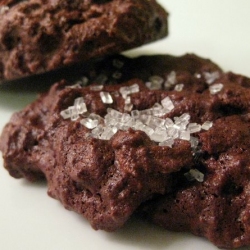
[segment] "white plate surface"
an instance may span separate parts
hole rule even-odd
[[[94,250],[99,249],[118,250],[145,250],[149,249],[172,250],[213,250],[218,249],[207,241],[185,233],[172,233],[153,226],[133,218],[121,231],[114,233],[107,233],[100,231],[95,231],[89,226],[88,222],[73,212],[66,211],[60,203],[46,196],[46,184],[31,184],[24,180],[16,180],[10,177],[3,167],[3,162],[0,158],[0,250],[17,250],[21,249],[32,250],[53,250],[57,249],[66,250]],[[158,0],[170,13],[169,21],[170,33],[169,38],[127,53],[131,55],[166,53],[176,55],[181,55],[187,53],[195,53],[203,57],[209,58],[218,63],[224,70],[244,74],[250,77],[250,0],[233,0]],[[20,109],[29,103],[35,98],[35,94],[23,92],[0,90],[0,131],[9,119],[12,113]]]

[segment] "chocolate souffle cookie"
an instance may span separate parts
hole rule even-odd
[[[159,56],[145,56],[133,59],[120,56],[113,56],[83,69],[83,77],[77,82],[73,84],[62,81],[52,86],[48,93],[43,95],[23,110],[13,115],[10,121],[5,127],[0,138],[0,148],[3,154],[5,167],[13,177],[18,178],[24,177],[31,181],[35,181],[46,178],[48,183],[48,194],[52,197],[60,200],[67,209],[73,210],[87,218],[95,229],[103,229],[109,231],[113,231],[121,227],[142,202],[152,198],[158,194],[164,194],[171,191],[173,179],[170,173],[185,169],[190,169],[194,164],[194,149],[198,138],[189,135],[202,124],[205,130],[209,127],[210,121],[224,115],[223,110],[218,107],[217,94],[211,94],[206,80],[211,81],[220,75],[220,68],[208,60],[201,59],[193,55],[186,55],[180,58],[164,55]],[[210,86],[216,92],[218,83]]]
[[[167,19],[167,12],[154,0],[69,0],[0,0],[0,80],[8,80],[52,70],[71,64],[106,55],[122,52],[159,39],[164,37],[168,34]]]
[[[145,215],[154,222],[171,230],[190,231],[197,235],[206,237],[218,247],[231,248],[250,245],[250,170],[249,166],[250,144],[250,79],[231,73],[223,73],[220,68],[210,61],[191,55],[176,57],[162,55],[160,56],[145,56],[132,59],[121,56],[113,56],[92,64],[83,69],[83,77],[73,84],[64,81],[54,84],[47,94],[43,94],[34,102],[21,111],[13,115],[9,123],[5,126],[0,139],[0,148],[3,154],[5,167],[13,177],[19,178],[24,177],[31,181],[35,181],[46,178],[48,183],[48,195],[61,201],[66,208],[77,212],[87,218],[95,229],[113,231],[121,227],[136,210]]]

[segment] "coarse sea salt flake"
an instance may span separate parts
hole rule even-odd
[[[131,97],[130,96],[126,96],[125,100],[124,101],[125,104],[131,104]]]
[[[180,139],[190,141],[190,132],[188,131],[180,131],[179,137]]]
[[[164,79],[162,77],[155,75],[150,77],[148,83],[147,81],[145,85],[151,90],[157,90],[162,88],[162,84],[164,81]]]
[[[130,93],[138,93],[139,91],[139,85],[138,84],[134,84],[130,86],[129,89]]]
[[[124,106],[124,110],[128,112],[130,112],[133,108],[133,104],[125,104]]]
[[[221,83],[217,83],[212,85],[209,87],[210,94],[211,93],[213,95],[219,93],[223,88],[223,84]]]
[[[195,180],[199,182],[203,182],[204,180],[204,174],[202,173],[197,169],[191,169],[190,171],[184,174],[184,176],[188,179],[186,180],[191,181]]]
[[[208,130],[213,126],[213,122],[209,121],[207,121],[203,123],[201,127],[203,130]]]
[[[174,126],[174,123],[172,119],[168,118],[166,118],[164,124],[166,128],[169,128]]]
[[[100,96],[103,103],[108,104],[112,104],[113,103],[113,99],[109,92],[100,92]]]
[[[104,130],[104,127],[102,125],[98,125],[98,126],[94,128],[91,132],[92,136],[96,138],[100,138],[100,137]]]
[[[80,98],[76,98],[74,102],[74,106],[76,109],[78,114],[82,114],[86,112],[87,112],[87,108],[85,103],[83,97],[78,97]]]
[[[172,148],[172,147],[174,143],[174,139],[170,138],[168,138],[168,139],[164,141],[159,143],[159,146],[166,146]]]
[[[199,139],[193,136],[190,136],[190,140],[191,148],[196,149],[199,143]]]
[[[168,132],[168,136],[174,139],[178,138],[179,136],[179,130],[173,127],[171,127],[166,131]]]
[[[150,77],[149,80],[151,82],[154,84],[156,84],[161,85],[164,81],[164,80],[161,76],[155,75],[154,75]]]
[[[214,71],[216,72],[205,72],[203,73],[206,81],[206,83],[210,85],[211,84],[217,79],[218,79],[220,75],[218,71]]]
[[[201,130],[201,125],[196,123],[189,123],[188,127],[188,131],[189,129],[190,133],[194,133],[202,131]]]
[[[171,71],[167,77],[167,83],[169,83],[171,85],[175,85],[176,83],[176,72],[175,71]]]
[[[167,133],[162,132],[164,131],[160,132],[158,130],[158,134],[156,131],[150,135],[150,139],[156,142],[162,142],[166,141],[166,140],[168,137]]]
[[[174,109],[174,105],[172,101],[169,97],[166,97],[162,100],[161,101],[162,106],[170,111]]]
[[[78,119],[79,118],[79,114],[77,108],[74,106],[72,106],[68,108],[71,115],[70,116],[71,120],[74,121]]]
[[[62,119],[67,119],[71,117],[71,113],[69,109],[64,109],[66,110],[62,110],[60,113],[60,115],[64,118]]]
[[[100,139],[105,140],[109,140],[114,134],[111,128],[105,128],[103,132],[100,136]]]
[[[92,119],[88,117],[89,118],[85,118],[80,121],[80,123],[86,127],[86,128],[91,129],[95,128],[98,124],[98,120]]]
[[[175,86],[174,90],[178,92],[181,92],[183,90],[184,86],[184,84],[179,84],[175,85]]]

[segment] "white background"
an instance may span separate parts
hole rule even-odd
[[[24,180],[16,180],[10,177],[3,167],[3,162],[0,158],[0,250],[17,250],[21,249],[32,250],[83,250],[107,249],[112,250],[156,249],[165,250],[213,250],[218,249],[207,241],[185,233],[171,233],[143,222],[133,219],[120,231],[112,234],[93,230],[85,219],[72,212],[65,210],[59,202],[48,197],[46,193],[46,184],[31,184]],[[244,74],[250,77],[250,50],[249,46],[250,40],[250,0],[208,0],[159,0],[160,3],[166,7],[170,14],[169,19],[170,35],[166,39],[127,53],[131,55],[166,53],[165,54],[181,55],[187,53],[195,53],[205,58],[209,58],[219,64],[224,70]],[[0,89],[0,131],[9,119],[12,113],[19,110],[34,99],[37,94]]]

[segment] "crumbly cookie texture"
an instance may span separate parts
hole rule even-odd
[[[63,0],[29,0],[25,1],[17,0],[2,0],[0,6],[0,79],[12,79],[52,70],[71,64],[110,54],[118,53],[159,39],[164,37],[168,34],[167,19],[167,12],[154,0],[103,0],[99,1],[95,0],[77,0],[73,1]]]
[[[175,183],[172,187],[172,191],[158,198],[151,200],[143,205],[140,210],[141,214],[146,217],[151,221],[169,230],[178,231],[189,231],[196,235],[205,237],[218,247],[231,249],[250,245],[250,214],[249,210],[250,202],[250,173],[249,169],[250,141],[250,118],[249,113],[250,83],[250,79],[245,77],[228,73],[221,76],[211,87],[217,85],[220,90],[216,93],[206,91],[202,95],[205,106],[201,105],[201,101],[195,108],[198,112],[209,112],[209,110],[214,114],[208,119],[214,122],[209,130],[198,133],[199,142],[195,159],[195,168],[187,172],[180,171],[174,174]],[[189,95],[189,102],[193,103]]]
[[[66,208],[78,212],[88,219],[94,228],[114,231],[122,226],[141,203],[157,195],[166,193],[171,189],[172,181],[171,173],[178,171],[183,168],[189,169],[193,164],[193,152],[197,140],[191,135],[205,120],[214,116],[214,112],[204,111],[204,115],[192,108],[202,100],[200,92],[207,90],[207,84],[203,74],[220,74],[220,69],[210,61],[191,55],[186,55],[179,58],[161,55],[131,59],[121,56],[113,56],[83,69],[84,75],[79,81],[72,84],[62,81],[54,85],[47,94],[43,95],[23,110],[13,115],[10,121],[3,130],[0,141],[0,147],[3,154],[5,167],[13,177],[18,178],[24,177],[31,181],[46,178],[48,183],[48,194],[61,201]],[[194,102],[186,94],[196,95]],[[201,103],[206,106],[206,101]]]

